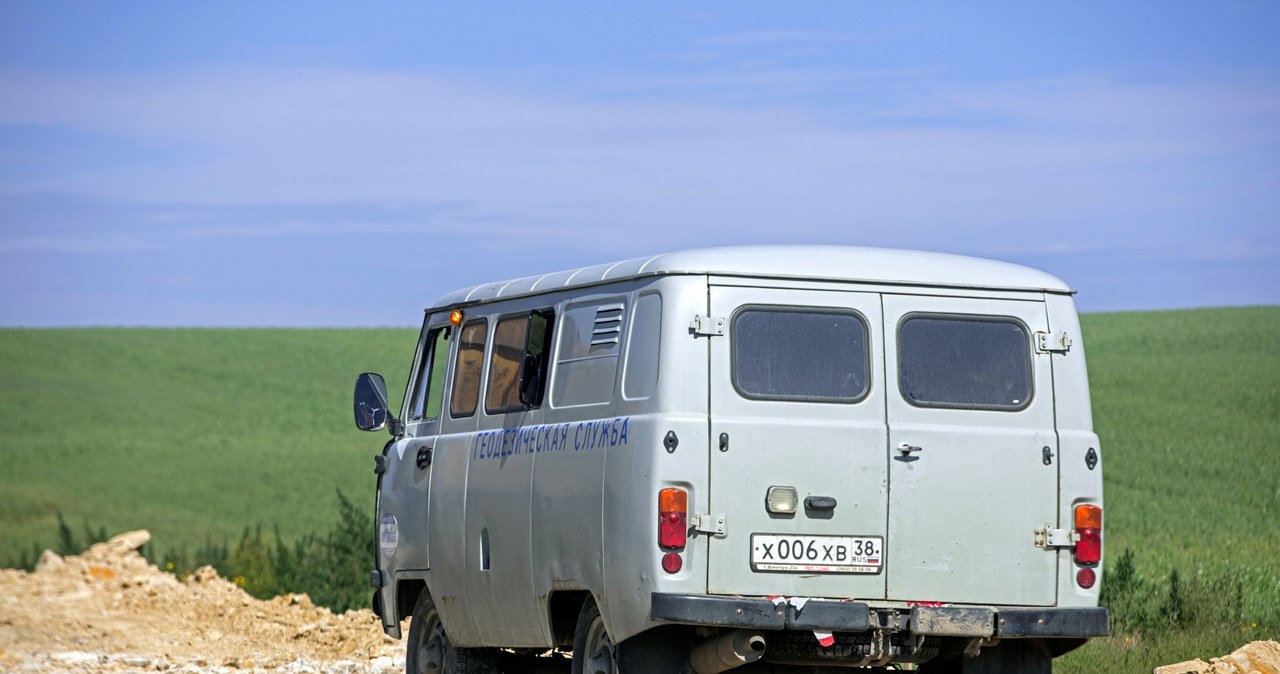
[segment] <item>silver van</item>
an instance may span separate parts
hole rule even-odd
[[[926,672],[1049,672],[1053,658],[1108,632],[1108,611],[1097,606],[1102,556],[1101,452],[1092,424],[1084,354],[1071,289],[1050,275],[1006,263],[924,252],[828,246],[754,246],[686,251],[471,287],[447,295],[427,309],[402,408],[393,414],[382,377],[366,373],[355,382],[355,421],[362,430],[390,429],[392,437],[376,460],[378,553],[371,581],[384,632],[397,639],[408,616],[407,670],[458,674],[532,671],[542,653],[571,651],[573,673],[832,672],[913,663]]]

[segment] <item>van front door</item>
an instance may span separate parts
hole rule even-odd
[[[1035,332],[1048,330],[1044,302],[885,294],[883,303],[886,344],[887,415],[889,426],[889,515],[886,551],[887,599],[906,601],[1040,606],[1054,604],[1056,593],[1056,555],[1035,546],[1035,530],[1057,522],[1058,473],[1052,374],[1049,355],[1034,351]]]
[[[724,319],[724,334],[708,337],[710,353],[710,514],[726,516],[726,534],[709,539],[709,593],[806,597],[882,598],[885,585],[883,549],[886,535],[887,467],[880,305],[879,295],[869,293],[728,286],[711,281],[710,316]]]
[[[405,403],[404,416],[406,433],[387,454],[386,473],[379,476],[379,553],[387,557],[396,554],[397,570],[429,570],[429,510],[434,446],[437,438],[452,329],[447,323],[431,325],[431,321],[448,320],[445,316],[428,317],[428,326],[424,333],[411,391]]]

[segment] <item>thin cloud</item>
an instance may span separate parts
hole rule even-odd
[[[847,32],[803,30],[770,30],[766,31],[746,31],[710,36],[698,39],[695,43],[712,46],[750,47],[768,45],[820,44],[866,42],[874,40],[876,36]]]
[[[1226,250],[1274,250],[1280,198],[1269,185],[1279,184],[1275,75],[1133,85],[1098,75],[959,85],[928,71],[895,87],[859,72],[823,74],[841,81],[838,93],[818,104],[796,95],[783,104],[725,104],[693,93],[596,97],[591,90],[548,93],[481,79],[343,70],[213,69],[104,78],[33,72],[0,71],[0,88],[18,87],[25,104],[0,109],[0,123],[70,128],[177,151],[167,165],[126,165],[32,179],[12,170],[0,183],[2,194],[44,191],[136,203],[138,220],[164,213],[163,229],[119,240],[181,246],[202,238],[311,240],[363,231],[392,238],[456,236],[471,240],[468,250],[501,252],[528,238],[597,261],[683,247],[738,242],[817,241],[925,248],[1016,257],[1087,241],[1104,250],[1149,246],[1153,233],[1174,250],[1197,250],[1217,241]],[[723,92],[749,92],[765,80],[813,85],[807,73],[772,69],[740,72],[719,82]],[[71,245],[75,232],[58,237],[37,229],[19,240],[7,226],[6,248]],[[336,219],[295,212],[344,205],[376,214]],[[411,215],[397,218],[378,211],[387,204],[405,204]],[[446,212],[429,210],[440,203],[463,204]],[[108,238],[80,246],[124,245]]]

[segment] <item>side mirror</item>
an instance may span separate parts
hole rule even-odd
[[[376,431],[385,428],[389,418],[394,419],[388,410],[388,400],[385,382],[381,375],[374,373],[364,373],[359,375],[356,381],[354,392],[354,414],[356,427],[363,431]]]

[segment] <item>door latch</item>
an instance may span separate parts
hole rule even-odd
[[[1068,334],[1064,331],[1054,333],[1044,332],[1036,332],[1036,351],[1039,353],[1067,353],[1072,345],[1072,341]]]
[[[690,325],[695,336],[719,336],[724,335],[726,321],[726,317],[716,317],[698,314],[694,317]]]
[[[1059,548],[1066,548],[1073,547],[1077,541],[1075,532],[1069,529],[1057,529],[1048,524],[1046,524],[1040,528],[1035,530],[1034,534],[1035,546],[1042,549]]]
[[[725,515],[698,514],[691,517],[692,529],[698,532],[705,533],[717,536],[725,536],[727,531]]]

